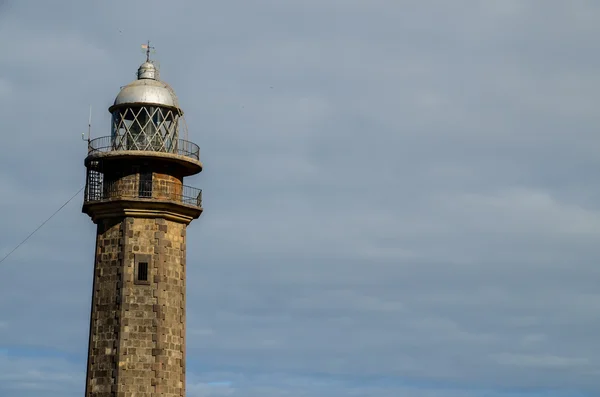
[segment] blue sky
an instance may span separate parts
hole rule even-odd
[[[170,1],[144,0],[88,2],[0,1],[0,232],[0,258],[7,253],[84,184],[86,146],[80,134],[87,130],[88,108],[93,107],[92,136],[110,135],[108,107],[144,59],[139,45],[150,39],[156,48],[162,78],[175,89],[186,115],[190,139],[200,145],[205,171],[185,183],[202,188],[205,213],[188,228],[188,396],[193,397],[336,397],[340,396],[399,397],[588,397],[600,394],[599,290],[600,191],[598,187],[600,104],[600,2],[579,0],[417,1],[383,0],[275,0]],[[95,227],[81,211],[81,195],[0,266],[0,397],[70,397],[83,395]]]

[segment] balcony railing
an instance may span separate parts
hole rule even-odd
[[[189,186],[162,180],[156,181],[130,181],[122,179],[114,181],[101,180],[103,178],[92,177],[88,177],[88,182],[85,191],[84,203],[90,203],[108,200],[125,199],[142,199],[172,201],[201,208],[202,206],[202,190]]]
[[[164,142],[160,144],[144,143],[133,141],[129,141],[125,139],[108,136],[92,139],[88,144],[88,155],[98,153],[129,150],[144,151],[150,151],[175,154],[180,155],[194,159],[199,161],[200,149],[198,145],[189,141],[181,139],[174,140],[167,145]]]

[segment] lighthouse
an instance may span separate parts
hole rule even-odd
[[[137,79],[122,88],[109,109],[111,116],[111,135],[88,140],[88,153],[85,159],[86,185],[82,210],[97,226],[85,397],[185,396],[186,282],[186,229],[192,220],[197,219],[203,211],[201,190],[184,184],[184,178],[202,172],[199,146],[179,136],[184,127],[183,112],[173,89],[159,78],[159,70],[150,59],[148,46],[146,61],[138,68]]]

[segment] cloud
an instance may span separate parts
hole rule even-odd
[[[597,42],[600,7],[590,2],[444,1],[262,1],[212,3],[176,2],[166,9],[144,1],[88,3],[12,3],[2,11],[0,51],[0,108],[4,140],[0,148],[0,255],[5,254],[79,189],[84,180],[85,143],[79,137],[87,128],[88,106],[94,107],[92,137],[110,135],[108,109],[120,86],[132,80],[143,57],[137,47],[149,38],[157,48],[162,77],[174,87],[186,114],[190,140],[200,143],[205,171],[185,183],[203,188],[205,213],[188,228],[188,396],[323,396],[512,397],[598,395],[599,352],[593,347],[598,330],[597,243],[600,233],[597,140],[599,90]],[[42,388],[49,397],[81,394],[84,378],[95,227],[81,211],[79,196],[0,266],[0,341],[0,396],[36,396]]]
[[[541,356],[501,353],[492,358],[503,365],[509,365],[521,367],[531,367],[554,368],[561,369],[559,368],[580,367],[589,365],[589,360],[584,358],[575,358],[552,356]]]
[[[235,389],[231,387],[230,382],[214,382],[200,383],[188,382],[186,389],[187,394],[194,397],[209,397],[230,396],[235,394]]]
[[[0,79],[0,100],[4,102],[5,101],[10,98],[10,96],[12,92],[12,88],[10,82],[4,79]]]
[[[68,397],[83,393],[82,387],[85,383],[80,381],[84,378],[84,373],[69,361],[61,358],[53,357],[44,358],[38,357],[21,357],[20,353],[12,354],[0,348],[0,394],[5,395],[36,396],[40,393],[51,393]]]

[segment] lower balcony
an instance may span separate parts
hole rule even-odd
[[[89,184],[86,187],[84,203],[108,200],[133,198],[151,200],[167,200],[198,207],[202,207],[202,190],[193,187],[171,182],[161,181],[144,181],[136,183],[129,183],[125,180],[118,180],[107,183]]]
[[[94,220],[102,218],[124,216],[166,217],[187,222],[198,217],[202,212],[202,190],[189,186],[163,180],[140,180],[136,178],[109,181],[102,178],[88,178],[88,182],[85,190],[83,212],[91,216]]]

